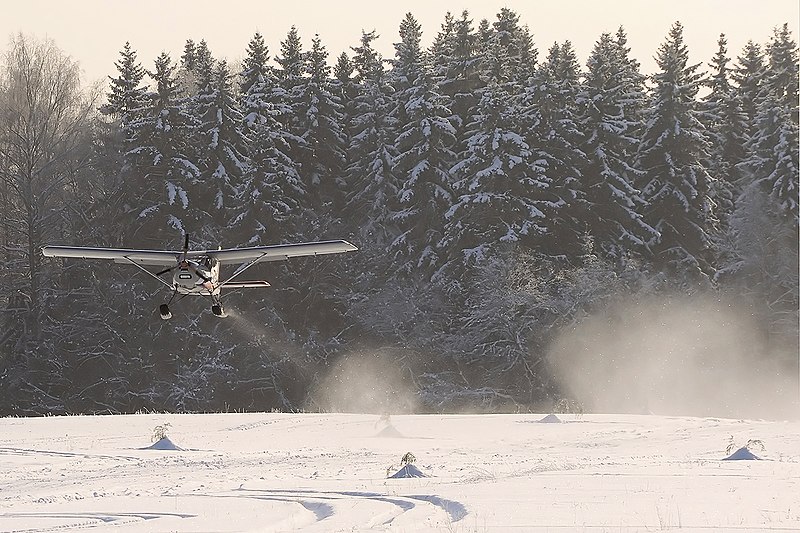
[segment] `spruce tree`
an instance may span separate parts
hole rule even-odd
[[[277,86],[277,81],[266,62],[268,58],[261,36],[257,33],[250,44],[241,75],[242,87],[247,87],[240,106],[243,117],[242,131],[248,141],[246,155],[251,164],[237,192],[237,214],[233,222],[240,244],[254,245],[289,240],[295,236],[299,204],[305,201],[306,191],[295,164],[290,155],[290,142],[299,143],[284,127],[285,117],[291,113],[289,107],[275,99],[275,93],[284,93]]]
[[[527,26],[520,25],[519,15],[511,9],[503,7],[497,15],[497,19],[492,25],[492,30],[487,44],[491,51],[487,50],[485,54],[489,78],[501,84],[512,82],[518,84],[524,84],[533,73],[536,65],[537,54],[533,45],[533,41]]]
[[[144,181],[138,218],[145,229],[141,237],[160,246],[169,241],[164,231],[173,228],[168,235],[173,238],[175,231],[186,232],[191,229],[190,211],[190,191],[198,182],[200,171],[196,163],[197,158],[194,152],[194,137],[197,124],[187,108],[187,100],[180,95],[175,76],[176,67],[166,53],[162,53],[155,61],[155,69],[150,75],[157,86],[155,91],[149,95],[150,103],[141,116],[131,126],[134,131],[131,148],[128,153],[134,160],[133,171],[141,176]]]
[[[176,70],[176,77],[178,85],[182,93],[189,98],[195,98],[200,91],[208,88],[211,82],[213,67],[214,69],[214,59],[206,41],[202,39],[199,43],[195,43],[191,40],[187,40],[181,60],[180,65]]]
[[[656,266],[670,275],[676,282],[692,284],[705,279],[714,272],[709,233],[714,224],[712,207],[708,196],[711,179],[702,163],[708,159],[706,136],[700,118],[696,97],[704,79],[697,65],[688,65],[688,51],[683,39],[683,26],[677,21],[671,28],[667,39],[659,48],[656,58],[660,70],[652,78],[654,87],[647,115],[647,122],[639,148],[638,165],[643,174],[642,192],[648,205],[645,215],[645,221],[659,232],[659,237],[650,243]]]
[[[398,187],[395,171],[395,156],[396,122],[391,113],[392,107],[390,88],[386,83],[382,57],[374,48],[372,44],[377,37],[376,32],[362,32],[360,46],[354,48],[353,64],[356,70],[355,80],[359,83],[360,89],[355,101],[353,121],[353,132],[349,149],[351,160],[346,172],[350,194],[346,208],[359,231],[378,245],[387,244],[393,230],[388,225],[390,217],[388,207],[391,198],[396,198]]]
[[[346,138],[342,128],[344,116],[342,103],[331,78],[331,68],[328,64],[328,53],[317,34],[312,40],[312,46],[307,56],[305,69],[309,74],[298,87],[295,107],[298,123],[298,134],[302,140],[302,157],[301,176],[310,195],[311,205],[316,217],[324,215],[330,215],[340,210],[344,199],[345,182],[343,172],[346,160],[345,153]]]
[[[180,66],[185,69],[189,71],[194,71],[197,59],[197,49],[196,45],[192,39],[188,39],[185,44],[183,53],[181,57]]]
[[[115,78],[110,78],[110,90],[107,96],[107,103],[100,108],[101,113],[108,115],[114,119],[115,127],[119,133],[117,138],[113,140],[113,151],[117,153],[122,161],[121,176],[121,194],[116,196],[114,200],[119,203],[123,210],[131,208],[140,186],[139,181],[142,177],[130,172],[135,162],[129,153],[134,146],[135,131],[133,125],[141,118],[148,103],[148,92],[146,87],[142,85],[146,72],[137,60],[136,53],[127,41],[120,53],[121,59],[115,63],[119,76]]]
[[[277,71],[280,82],[284,83],[284,88],[289,88],[293,84],[299,82],[302,77],[305,73],[305,59],[299,34],[296,26],[292,26],[287,34],[286,38],[280,42],[280,49],[281,55],[276,57],[275,61],[282,67]]]
[[[461,17],[457,19],[450,18],[443,25],[428,53],[432,79],[436,85],[436,91],[448,99],[451,113],[450,121],[457,130],[456,139],[461,151],[464,144],[464,132],[470,116],[480,99],[479,91],[485,85],[483,71],[484,59],[478,50],[478,38],[467,11],[463,11]]]
[[[786,24],[780,29],[776,29],[767,49],[769,59],[759,98],[756,116],[756,129],[748,144],[749,156],[742,166],[750,173],[748,181],[754,183],[771,197],[791,224],[797,227],[799,186],[798,177],[800,166],[798,162],[798,56],[797,45],[791,38]]]
[[[723,226],[733,211],[735,199],[738,195],[737,186],[739,179],[736,166],[744,159],[748,125],[742,106],[742,102],[730,82],[727,52],[727,41],[723,33],[718,40],[718,51],[711,62],[712,72],[706,84],[710,91],[704,98],[701,106],[703,121],[709,140],[709,160],[705,163],[714,178],[711,184],[710,194],[717,208],[718,217]]]
[[[395,167],[400,185],[399,196],[390,204],[395,211],[392,218],[400,234],[391,244],[390,249],[394,254],[393,273],[418,278],[430,274],[437,264],[436,245],[441,239],[445,213],[453,204],[450,169],[454,161],[455,128],[451,122],[451,113],[447,105],[447,99],[436,91],[436,85],[424,66],[420,45],[421,32],[418,24],[409,13],[400,28],[401,42],[394,45],[397,51],[392,73],[396,81],[396,101],[401,109],[396,113],[399,131],[395,147],[397,155]]]
[[[753,132],[747,146],[747,157],[738,167],[742,173],[741,192],[737,199],[735,211],[730,221],[730,231],[733,251],[727,257],[720,278],[732,287],[761,318],[769,345],[777,360],[793,371],[797,368],[796,357],[781,354],[796,354],[798,350],[798,313],[800,298],[800,281],[798,277],[798,184],[800,139],[798,135],[798,65],[797,46],[785,26],[776,29],[766,49],[768,59],[763,70],[758,67],[756,48],[750,45],[750,67],[737,71],[741,94],[746,96],[759,87],[759,91],[753,102],[756,108]],[[747,73],[762,72],[758,85],[748,85],[753,79]]]
[[[600,256],[618,264],[630,254],[646,254],[646,244],[656,237],[656,231],[643,220],[644,202],[634,184],[638,174],[633,165],[633,159],[638,143],[637,133],[639,126],[638,117],[625,115],[630,109],[628,102],[643,98],[638,88],[625,74],[628,67],[624,54],[611,35],[605,32],[597,41],[587,62],[588,71],[578,97],[579,112],[578,125],[583,134],[581,149],[586,155],[585,165],[582,169],[581,188],[585,196],[586,206],[581,217],[593,239],[594,248]]]
[[[231,220],[235,194],[249,170],[249,162],[247,158],[248,140],[243,133],[243,118],[234,93],[231,75],[225,60],[217,63],[212,72],[212,77],[208,85],[201,88],[198,94],[194,108],[199,125],[197,130],[199,163],[201,172],[199,185],[196,194],[198,209],[208,214],[207,222],[211,224],[210,235],[219,239],[221,229],[225,229]]]
[[[275,57],[275,61],[279,64],[279,68],[275,69],[277,85],[268,98],[277,109],[281,109],[278,119],[288,134],[284,139],[288,144],[287,154],[294,163],[301,177],[310,176],[314,173],[307,169],[309,162],[305,160],[306,150],[305,142],[303,138],[304,127],[301,123],[303,111],[302,95],[305,82],[304,77],[307,73],[307,66],[306,55],[303,51],[299,33],[296,27],[292,26],[287,34],[286,38],[280,42],[280,55]],[[307,194],[300,201],[304,212],[311,207],[309,203],[310,198]],[[309,183],[304,183],[304,189],[308,192]]]
[[[739,57],[731,75],[736,87],[736,95],[741,104],[745,118],[745,122],[748,126],[747,133],[747,139],[755,132],[755,122],[761,85],[765,70],[763,54],[759,45],[749,40]]]
[[[454,187],[457,198],[454,205],[446,214],[445,234],[440,243],[443,266],[439,273],[451,278],[474,267],[484,266],[491,260],[506,257],[519,246],[531,248],[548,230],[544,193],[550,186],[534,159],[531,148],[518,130],[516,110],[507,91],[496,82],[484,89],[482,98],[468,128],[469,134],[466,151],[461,155],[462,159],[452,169],[455,179]]]
[[[333,68],[333,75],[338,83],[340,97],[344,102],[348,103],[353,100],[358,91],[353,78],[355,71],[355,67],[346,53],[342,52],[338,57],[335,65]]]
[[[408,12],[399,27],[400,42],[394,44],[395,50],[395,59],[390,61],[392,68],[389,74],[389,82],[394,90],[394,100],[396,104],[393,114],[400,123],[406,123],[405,108],[411,96],[412,88],[423,73],[424,63],[421,46],[422,31],[419,22]]]
[[[334,85],[336,93],[342,103],[342,131],[346,141],[344,146],[349,147],[352,133],[352,119],[354,115],[354,111],[355,99],[359,91],[358,86],[354,78],[355,68],[352,62],[346,53],[342,52],[338,57],[333,69]],[[349,159],[349,155],[345,149],[345,157]]]
[[[624,115],[634,122],[633,127],[630,133],[637,138],[641,137],[644,121],[643,115],[646,104],[646,76],[640,72],[640,63],[630,55],[631,49],[627,45],[627,34],[622,26],[616,31],[614,42],[623,65],[623,69],[620,75],[620,83],[628,88],[631,96],[620,102]]]
[[[549,51],[547,60],[541,64],[536,76],[529,77],[523,90],[517,98],[520,110],[517,119],[531,149],[537,170],[543,172],[547,183],[547,214],[549,229],[547,238],[540,242],[540,250],[548,255],[561,257],[571,261],[582,255],[586,229],[580,218],[586,210],[584,194],[581,188],[581,170],[585,156],[580,149],[582,135],[576,125],[579,82],[579,67],[571,44],[567,42],[562,45],[554,44]]]
[[[107,95],[107,103],[100,110],[105,114],[110,115],[120,120],[123,130],[126,130],[135,114],[145,103],[147,90],[142,84],[146,72],[137,59],[137,54],[127,41],[120,52],[121,59],[114,63],[119,75],[115,78],[109,77],[110,82],[110,89]]]
[[[430,70],[432,78],[438,85],[443,94],[449,94],[447,88],[452,81],[451,64],[454,60],[457,36],[456,29],[456,23],[452,13],[448,11],[445,16],[445,20],[441,25],[440,29],[435,36],[427,54],[427,66]]]
[[[247,94],[251,87],[261,79],[268,79],[273,70],[268,64],[269,58],[269,51],[261,34],[257,31],[248,44],[247,55],[243,60],[242,69],[240,76],[239,88],[241,94]]]
[[[798,62],[798,51],[797,44],[793,39],[787,23],[785,23],[779,28],[775,28],[766,50],[769,59],[766,80],[766,90],[777,100],[777,104],[786,109],[790,110],[790,118],[795,124],[799,121],[797,116],[798,104],[798,70],[800,66]]]

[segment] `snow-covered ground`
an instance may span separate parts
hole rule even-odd
[[[0,419],[0,531],[60,531],[75,528],[117,531],[391,531],[395,532],[596,531],[800,531],[800,422],[622,415],[563,416],[557,423],[540,423],[544,415],[422,415],[392,416],[389,422],[371,414],[245,414],[92,416]],[[731,436],[738,447],[757,438],[765,449],[750,447],[761,460],[723,461]],[[401,469],[400,458],[409,451],[417,458],[412,464],[427,477],[387,478]],[[154,428],[168,423],[168,438],[182,450],[152,449]]]

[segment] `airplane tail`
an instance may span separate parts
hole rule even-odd
[[[220,289],[232,289],[255,288],[266,288],[271,286],[269,282],[263,281],[230,281],[221,286]]]

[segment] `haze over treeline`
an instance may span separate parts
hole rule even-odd
[[[703,64],[689,64],[681,23],[676,21],[655,54],[659,71],[643,74],[627,46],[625,28],[599,36],[586,65],[579,64],[568,39],[541,50],[517,13],[505,8],[491,21],[473,21],[468,13],[446,17],[427,50],[420,45],[422,29],[411,13],[400,22],[394,57],[384,59],[373,47],[377,34],[363,33],[357,46],[333,59],[318,37],[306,51],[294,26],[276,50],[268,50],[262,35],[253,35],[239,65],[214,56],[213,43],[188,39],[180,57],[139,58],[134,43],[123,43],[106,92],[81,87],[79,65],[52,42],[14,35],[2,68],[0,139],[0,362],[0,414],[297,409],[420,410],[525,410],[560,404],[624,410],[691,409],[686,390],[669,386],[687,374],[711,373],[697,382],[706,394],[716,372],[731,377],[706,410],[719,415],[748,384],[745,368],[758,374],[758,390],[770,390],[777,402],[798,402],[798,48],[786,24],[737,51],[728,51],[724,35],[712,35],[720,50]],[[129,266],[42,258],[41,245],[56,244],[179,249],[186,231],[195,249],[346,238],[361,248],[356,254],[259,265],[247,273],[271,281],[273,288],[231,295],[226,301],[231,317],[215,319],[205,298],[187,298],[172,306],[176,317],[161,322],[155,309],[167,296],[152,279]],[[660,398],[647,399],[638,369],[645,369]],[[728,317],[737,317],[735,335],[749,342],[722,342],[733,334]]]

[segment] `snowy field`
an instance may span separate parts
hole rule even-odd
[[[273,414],[145,415],[0,419],[0,531],[38,532],[77,529],[125,531],[388,531],[397,532],[592,531],[800,531],[800,422],[763,421],[623,415],[565,415],[557,423],[542,423],[543,415],[424,415],[392,416],[389,422],[374,415]],[[750,447],[761,460],[723,461],[732,435],[737,447],[758,439],[765,449]],[[407,451],[417,457],[413,465],[427,477],[392,479]],[[182,449],[152,449],[154,428],[167,424],[169,442]]]

